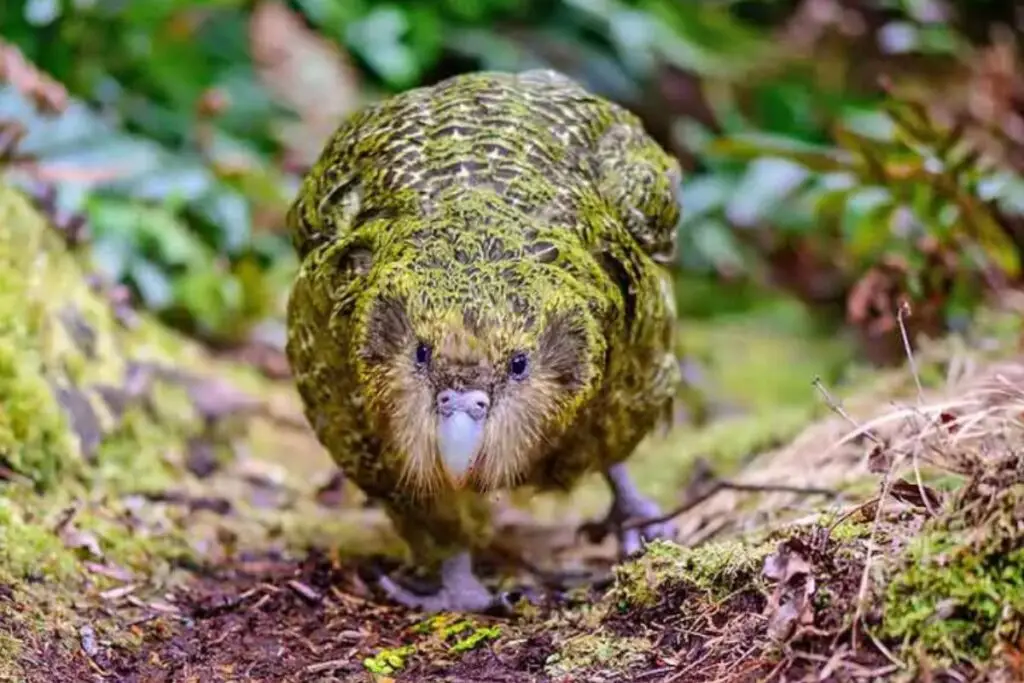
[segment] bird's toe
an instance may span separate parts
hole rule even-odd
[[[641,526],[621,529],[619,536],[621,555],[628,557],[638,554],[645,543],[657,540],[674,540],[678,534],[678,527],[670,520],[645,524]],[[629,506],[624,506],[617,511],[617,516],[627,520],[631,519],[635,520],[655,518],[661,514],[660,508],[652,501],[644,499],[631,502]]]
[[[454,584],[443,584],[438,591],[428,594],[418,594],[401,585],[391,577],[384,575],[377,580],[377,585],[387,598],[393,602],[409,609],[430,613],[447,612],[476,613],[503,613],[512,611],[511,598],[505,595],[492,593],[481,584],[473,582]]]
[[[620,553],[622,557],[631,557],[639,554],[642,548],[642,542],[640,530],[635,529],[626,529],[621,532],[619,536],[619,543]]]
[[[670,521],[665,522],[661,522],[644,526],[641,530],[643,538],[647,541],[662,540],[675,540],[678,535],[678,527]]]

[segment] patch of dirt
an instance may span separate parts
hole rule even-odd
[[[339,566],[323,553],[314,552],[302,562],[266,557],[249,559],[200,577],[173,595],[182,616],[162,615],[134,627],[143,644],[137,649],[99,645],[90,658],[83,652],[52,648],[52,644],[23,639],[29,650],[20,659],[27,670],[35,671],[29,681],[122,681],[129,683],[148,681],[336,681],[373,680],[362,660],[382,651],[418,641],[422,647],[425,636],[415,629],[425,621],[425,615],[384,605],[366,597],[367,590],[354,568]],[[543,663],[554,650],[550,636],[538,631],[502,653],[486,645],[460,656],[443,656],[443,647],[411,658],[396,679],[403,681],[544,681]],[[509,620],[478,618],[480,622],[499,626],[504,631],[516,628]]]
[[[779,542],[778,550],[766,560],[764,574],[771,563],[787,557],[804,567],[795,587],[802,591],[813,581],[804,602],[783,596],[777,605],[767,586],[752,576],[739,580],[740,587],[725,596],[716,598],[703,589],[685,582],[663,587],[654,606],[611,613],[604,621],[616,633],[623,636],[641,633],[653,639],[659,663],[671,665],[671,674],[650,679],[676,682],[788,680],[849,681],[850,670],[883,672],[891,664],[864,633],[850,634],[849,623],[855,608],[865,561],[865,539],[835,540],[826,528],[817,525]],[[784,595],[790,586],[776,585],[776,595]]]
[[[557,651],[556,638],[588,635],[584,625],[548,620],[554,613],[512,619],[474,618],[481,624],[499,627],[500,637],[461,654],[447,652],[422,631],[425,616],[375,602],[354,566],[339,564],[323,553],[314,551],[303,561],[257,556],[196,577],[172,597],[181,615],[161,615],[132,627],[143,644],[137,649],[102,645],[91,655],[40,646],[22,659],[27,668],[40,672],[29,680],[175,681],[373,681],[363,662],[376,653],[414,643],[420,648],[393,677],[400,681],[525,681],[628,680],[588,668],[556,679],[544,673],[545,663]],[[818,526],[780,542],[778,554],[796,556],[807,565],[819,589],[807,607],[812,619],[778,647],[768,635],[773,612],[763,584],[752,579],[738,590],[716,601],[697,587],[680,583],[661,591],[654,607],[626,610],[609,609],[601,622],[611,636],[648,638],[652,644],[641,669],[631,668],[629,680],[692,682],[719,680],[756,681],[770,675],[792,680],[848,681],[851,668],[861,671],[883,670],[889,662],[862,633],[854,653],[842,641],[849,643],[848,624],[863,569],[864,539],[836,541]],[[585,600],[595,604],[608,595],[591,588]],[[832,658],[834,673],[817,679]]]

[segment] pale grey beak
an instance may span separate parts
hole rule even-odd
[[[452,481],[458,485],[463,483],[481,449],[484,433],[484,428],[490,404],[490,398],[487,393],[479,390],[458,391],[447,388],[437,394],[437,408],[439,417],[437,438],[440,456]]]

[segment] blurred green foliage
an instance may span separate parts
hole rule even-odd
[[[280,225],[299,176],[339,116],[375,98],[467,70],[555,67],[638,112],[656,138],[680,157],[688,171],[682,191],[680,278],[692,295],[681,297],[683,315],[707,315],[756,305],[767,290],[781,288],[811,303],[842,304],[863,275],[886,259],[901,258],[909,296],[926,296],[922,235],[955,254],[965,284],[943,293],[947,316],[970,309],[981,294],[974,282],[996,269],[1010,281],[1019,274],[1021,242],[1009,228],[1024,206],[1019,167],[974,150],[969,126],[942,126],[931,108],[936,102],[960,120],[974,116],[968,96],[998,36],[993,27],[1013,25],[1012,3],[926,0],[725,0],[692,4],[675,0],[446,0],[439,2],[340,0],[247,1],[12,0],[0,8],[1,34],[33,63],[67,87],[72,102],[60,117],[42,116],[14,86],[0,90],[0,122],[18,121],[29,130],[18,151],[36,162],[8,165],[7,175],[19,182],[55,185],[61,210],[85,212],[91,232],[93,256],[105,274],[128,285],[143,304],[214,344],[242,343],[260,321],[279,319],[294,259]],[[894,95],[878,85],[880,76],[916,89],[914,97]]]

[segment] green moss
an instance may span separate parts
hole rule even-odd
[[[0,625],[0,680],[9,681],[23,680],[23,670],[19,663],[19,657],[21,653],[21,645],[17,638],[12,634],[5,632],[4,627]],[[0,624],[5,624],[5,615],[0,612]]]
[[[60,475],[66,463],[69,445],[62,416],[59,412],[47,385],[31,360],[32,354],[19,352],[17,339],[7,331],[0,330],[0,406],[0,453],[15,471],[25,474],[41,485],[49,485]],[[0,319],[10,317],[3,313],[0,303]]]
[[[467,635],[461,638],[451,647],[451,651],[456,652],[465,652],[474,649],[487,640],[493,640],[499,638],[501,634],[501,629],[497,626],[475,628]]]
[[[414,633],[430,635],[430,642],[420,645],[420,649],[432,650],[434,644],[439,643],[447,647],[448,652],[459,653],[474,649],[485,641],[499,638],[501,634],[501,628],[497,626],[481,626],[476,620],[469,618],[463,618],[455,614],[439,614],[431,617],[417,624],[413,629]]]
[[[75,556],[67,550],[64,544],[51,528],[38,519],[30,520],[25,513],[8,499],[0,497],[0,526],[3,530],[0,540],[0,577],[5,575],[14,580],[23,579],[31,576],[42,577],[57,581],[64,580],[76,574],[77,564]]]
[[[146,486],[168,483],[152,476],[160,472],[159,461],[164,452],[198,424],[183,390],[156,383],[149,402],[156,414],[128,415],[119,422],[100,394],[102,388],[121,388],[130,362],[192,363],[198,367],[200,356],[195,346],[162,330],[145,316],[139,316],[139,324],[127,330],[116,321],[109,303],[86,284],[80,255],[69,252],[55,233],[19,192],[0,186],[0,300],[0,456],[15,470],[34,481],[43,490],[51,487],[71,468],[81,475],[83,444],[57,397],[57,389],[72,392],[94,415],[101,440],[117,429],[129,429],[130,436],[114,435],[96,454],[103,472]]]
[[[1024,618],[1024,548],[1007,553],[976,554],[972,549],[963,547],[953,535],[931,534],[916,540],[910,552],[911,564],[894,578],[887,589],[884,631],[886,636],[900,640],[906,645],[916,645],[947,660],[963,660],[975,663],[986,660],[1001,637],[1012,637]]]
[[[408,656],[416,652],[416,647],[413,645],[406,645],[401,647],[384,649],[373,656],[364,659],[363,664],[366,669],[374,674],[383,675],[389,675],[397,672],[404,668]]]
[[[681,347],[706,367],[709,383],[719,399],[756,412],[775,409],[779,406],[807,406],[820,403],[811,383],[816,376],[831,384],[839,378],[853,357],[853,345],[834,334],[823,334],[805,309],[794,302],[783,302],[778,305],[734,315],[716,317],[706,321],[686,320],[680,327]]]
[[[830,538],[835,541],[839,542],[852,541],[869,537],[871,533],[872,525],[868,523],[856,522],[850,520],[846,520],[833,528],[830,533]]]
[[[882,634],[917,652],[925,652],[940,662],[962,661],[977,665],[989,659],[1001,641],[1016,643],[1024,636],[1024,534],[1021,530],[1024,511],[1024,484],[1015,484],[1002,490],[995,501],[983,502],[989,511],[982,515],[977,512],[981,501],[931,525],[909,545],[904,558],[887,587]],[[967,510],[981,520],[974,524],[966,523]]]
[[[668,541],[658,541],[649,545],[646,552],[638,558],[616,567],[616,584],[611,597],[620,609],[632,607],[649,607],[656,604],[659,594],[671,586],[690,586],[714,597],[724,596],[759,576],[764,560],[778,546],[776,541],[751,545],[738,539],[705,545],[699,548],[685,548]]]
[[[55,284],[44,279],[46,262],[33,259],[46,227],[21,196],[0,187],[0,256],[0,455],[15,469],[43,485],[51,484],[60,473],[70,451],[62,415],[43,374],[44,363],[42,337],[47,327],[47,300],[43,293],[43,287],[54,288]]]
[[[166,457],[173,448],[183,448],[183,440],[188,434],[188,430],[176,428],[173,423],[162,423],[154,420],[152,415],[141,408],[132,407],[124,414],[118,426],[106,434],[99,449],[96,466],[90,473],[95,484],[102,482],[104,487],[119,491],[141,492],[162,489],[172,483],[177,473]]]
[[[623,672],[635,665],[642,663],[650,656],[652,645],[648,639],[636,637],[619,637],[607,634],[582,634],[570,638],[561,643],[557,653],[550,655],[545,663],[545,673],[554,678],[566,676],[582,670],[593,668]]]

